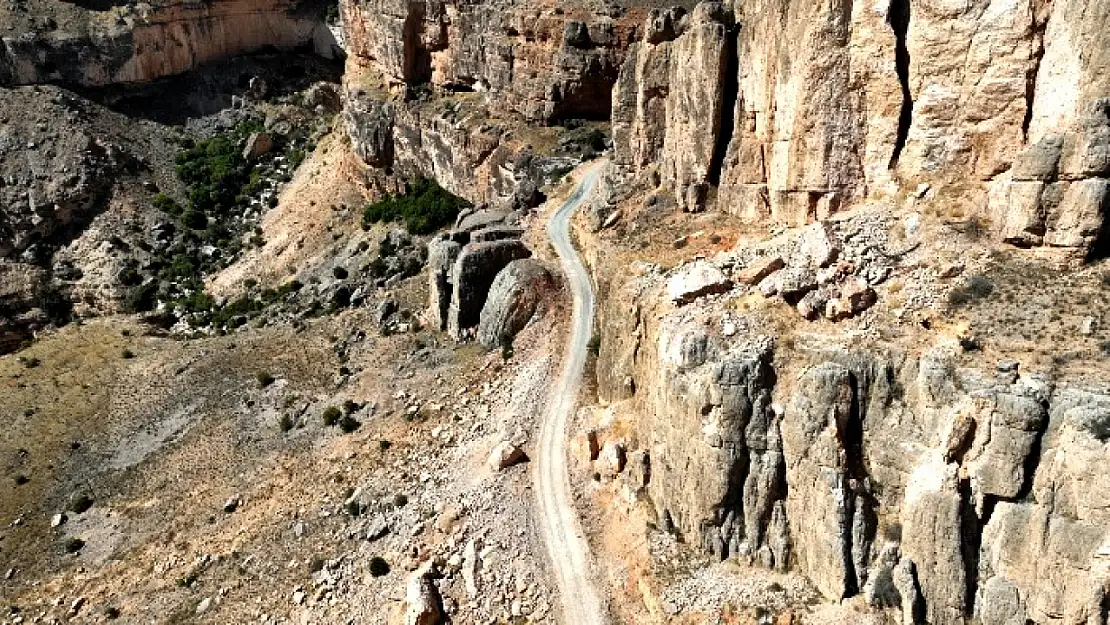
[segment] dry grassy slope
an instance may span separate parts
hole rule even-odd
[[[209,280],[208,287],[213,293],[227,296],[238,292],[247,278],[254,278],[264,287],[280,285],[308,266],[322,263],[344,246],[359,241],[361,229],[361,213],[369,192],[365,185],[365,168],[351,151],[349,139],[343,131],[335,131],[326,136],[298,169],[291,182],[280,193],[278,206],[266,213],[261,224],[264,247],[251,249],[237,262]]]
[[[130,616],[148,609],[159,621],[175,610],[191,612],[201,593],[228,588],[260,596],[283,593],[305,577],[305,564],[288,573],[289,587],[276,584],[290,559],[333,555],[327,546],[279,545],[297,512],[343,496],[347,476],[372,472],[382,461],[375,442],[380,438],[399,442],[389,453],[405,455],[405,423],[392,415],[397,380],[406,366],[420,371],[413,380],[418,388],[435,388],[435,378],[452,379],[459,364],[473,358],[474,352],[439,350],[426,363],[412,356],[419,338],[400,335],[358,347],[349,364],[357,376],[341,390],[334,386],[338,365],[330,339],[369,325],[366,312],[320,322],[299,335],[288,329],[252,331],[231,337],[183,342],[141,334],[143,329],[122,318],[69,326],[18,355],[42,363],[29,368],[13,355],[0,359],[0,411],[8,425],[0,435],[2,477],[0,503],[0,569],[16,568],[14,579],[0,584],[4,597],[15,604],[60,596],[86,596],[93,606],[113,605]],[[345,398],[377,402],[383,415],[349,437],[319,424],[323,405],[337,405]],[[50,530],[50,515],[63,510],[72,492],[91,492],[97,503],[58,530]],[[187,589],[178,584],[193,572],[201,553],[226,559],[205,568],[203,586]],[[282,411],[295,415],[306,405],[305,428],[282,434],[277,423]],[[69,535],[88,541],[80,557],[64,555],[62,544]],[[233,517],[220,512],[224,500],[240,492],[245,504]],[[261,586],[256,583],[261,572],[241,560],[252,552],[268,579]],[[261,390],[255,375],[267,371],[279,380]],[[254,607],[242,595],[228,603],[230,609]],[[16,485],[15,475],[29,476],[29,483]],[[37,579],[44,583],[37,589],[24,585]]]

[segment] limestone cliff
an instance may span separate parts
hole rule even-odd
[[[352,55],[370,63],[393,83],[414,86],[427,84],[452,90],[489,93],[488,106],[500,113],[514,113],[535,121],[572,118],[608,119],[611,91],[628,45],[634,38],[643,12],[632,12],[630,16],[614,7],[591,8],[587,2],[533,2],[506,0],[499,2],[469,2],[418,0],[351,0],[342,4]]]
[[[36,8],[32,19],[21,15],[15,3],[0,20],[9,26],[0,46],[0,85],[59,83],[86,87],[144,82],[190,70],[208,62],[269,48],[290,49],[306,46],[329,58],[342,54],[332,33],[323,22],[323,7],[319,2],[294,0],[222,0],[204,3],[168,1],[95,10],[65,3],[48,3]]]
[[[1033,354],[1012,352],[992,361],[962,324],[965,318],[986,334],[988,312],[939,306],[909,325],[880,298],[875,309],[806,323],[798,314],[812,295],[828,288],[828,302],[843,298],[855,278],[836,278],[832,269],[853,266],[888,298],[887,279],[896,284],[941,250],[931,242],[902,252],[901,260],[874,273],[868,250],[891,247],[869,212],[790,232],[768,242],[744,246],[667,270],[651,263],[625,263],[603,252],[592,259],[602,292],[600,353],[597,370],[599,398],[633,428],[629,451],[650,457],[651,475],[645,491],[660,518],[657,525],[720,557],[802,574],[829,600],[854,598],[877,609],[901,605],[908,623],[961,624],[972,617],[985,625],[1102,623],[1110,600],[1110,566],[1105,557],[1106,525],[1101,490],[1089,485],[1107,482],[1107,425],[1110,421],[1110,382],[1098,369],[1099,353],[1073,353],[1094,366],[1065,373],[1058,364],[1043,368]],[[944,289],[942,280],[917,273],[917,289]],[[950,322],[959,325],[953,334],[939,328]]]
[[[559,124],[581,124],[584,120],[605,121],[610,117],[611,91],[629,44],[634,41],[646,13],[641,9],[623,9],[604,4],[506,1],[480,3],[380,0],[352,0],[341,3],[349,44],[345,116],[348,131],[357,152],[369,166],[405,177],[434,176],[444,187],[471,200],[506,209],[534,207],[543,199],[538,189],[554,182],[581,159],[558,151]]]
[[[681,208],[692,211],[712,207],[755,223],[801,224],[874,200],[897,199],[929,190],[960,213],[988,221],[997,237],[1023,246],[1051,246],[1084,254],[1101,246],[1110,167],[1106,159],[1110,122],[1108,115],[1106,0],[1077,0],[1061,3],[961,3],[820,4],[772,0],[728,4],[704,3],[693,11],[654,11],[646,22],[644,40],[633,45],[613,93],[616,180],[645,179],[671,187]]]

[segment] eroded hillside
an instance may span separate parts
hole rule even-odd
[[[1110,613],[1106,502],[1110,399],[1106,242],[1110,232],[1110,85],[1106,84],[1107,1],[838,4],[775,2],[591,2],[344,0],[336,5],[219,0],[210,4],[98,5],[26,0],[0,9],[0,350],[0,592],[3,622],[184,622],[549,623],[573,614],[548,555],[579,560],[542,531],[539,428],[579,312],[545,228],[555,209],[599,182],[574,221],[574,236],[597,289],[596,324],[566,457],[541,459],[569,469],[568,519],[580,518],[592,557],[573,564],[615,623],[873,623],[1097,625]]]

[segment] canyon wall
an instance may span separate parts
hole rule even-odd
[[[580,160],[551,153],[552,134],[543,125],[571,120],[608,120],[612,88],[629,44],[634,40],[647,12],[584,3],[506,1],[477,3],[392,0],[352,0],[341,4],[348,41],[345,119],[355,150],[367,165],[402,177],[431,176],[452,192],[503,211],[531,207],[543,200],[539,188],[554,182]]]
[[[49,82],[88,87],[125,83],[145,82],[186,71],[208,62],[269,48],[290,49],[308,46],[329,59],[343,54],[323,20],[323,7],[319,3],[296,0],[220,0],[216,2],[163,2],[120,11],[88,11],[70,14],[62,25],[55,23],[51,29],[32,27],[23,32],[9,32],[0,41],[0,85],[36,84]]]
[[[692,211],[715,208],[754,223],[802,224],[874,199],[893,199],[929,191],[987,221],[1000,239],[1024,246],[1052,246],[1084,254],[1101,247],[1110,167],[1110,119],[1107,112],[1108,14],[1107,0],[1071,0],[1063,3],[977,1],[969,3],[802,3],[785,0],[758,0],[732,4],[702,3],[691,14],[681,9],[653,12],[646,21],[644,39],[632,46],[613,93],[614,177],[619,183],[645,179],[672,188],[680,208]]]
[[[432,0],[353,0],[341,3],[352,55],[365,60],[395,84],[436,86],[455,91],[488,92],[488,106],[500,113],[512,113],[533,121],[574,118],[609,119],[611,90],[629,44],[633,41],[644,13],[603,7],[593,10],[586,2],[528,2],[521,0],[476,3]]]
[[[791,335],[764,311],[745,313],[728,294],[703,296],[691,303],[673,298],[676,272],[640,263],[618,278],[599,278],[606,293],[600,314],[601,348],[597,367],[600,399],[629,417],[635,430],[629,451],[650,457],[651,475],[646,491],[659,516],[658,525],[721,557],[803,574],[831,601],[854,598],[875,608],[902,606],[906,623],[961,624],[973,617],[984,625],[1024,623],[1075,625],[1105,622],[1110,604],[1110,561],[1106,554],[1107,495],[1096,486],[1107,482],[1110,399],[1104,380],[1066,380],[1022,370],[1017,361],[988,362],[966,356],[958,341],[943,338],[899,343],[846,338],[846,334]],[[616,276],[623,271],[609,266],[595,275]]]

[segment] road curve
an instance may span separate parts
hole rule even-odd
[[[588,170],[574,193],[550,218],[547,225],[548,236],[558,255],[573,301],[572,319],[561,371],[551,388],[541,427],[534,477],[540,515],[541,530],[560,592],[564,625],[601,625],[607,621],[592,578],[589,548],[576,513],[570,491],[567,449],[567,421],[575,406],[586,361],[588,345],[593,333],[594,293],[592,282],[571,241],[569,221],[573,213],[590,196],[602,169],[599,163]]]

